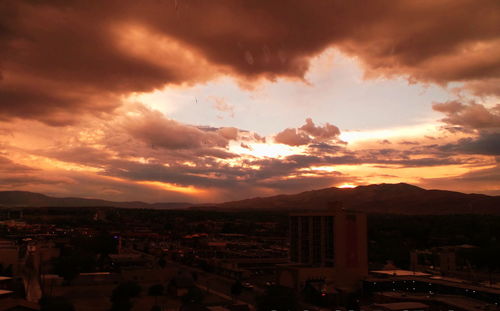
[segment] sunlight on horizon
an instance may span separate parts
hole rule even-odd
[[[346,189],[351,188],[355,188],[359,186],[352,183],[344,183],[336,187],[339,188]]]

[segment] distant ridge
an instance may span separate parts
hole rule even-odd
[[[412,185],[404,183],[396,184],[378,184],[363,186],[359,186],[355,188],[328,188],[303,192],[298,194],[288,195],[280,195],[262,198],[255,198],[218,204],[210,207],[217,210],[247,210],[254,209],[278,211],[320,211],[328,209],[329,202],[340,202],[344,208],[371,213],[414,215],[479,214],[500,214],[500,196],[490,196],[479,194],[466,194],[458,192],[439,190],[428,190]]]
[[[0,207],[106,207],[129,208],[169,209],[179,209],[186,208],[193,205],[192,203],[182,202],[152,203],[153,204],[138,201],[126,202],[117,202],[104,200],[69,197],[61,198],[52,197],[37,193],[25,191],[0,191]]]
[[[198,210],[217,211],[271,211],[282,212],[305,211],[323,211],[328,209],[328,204],[332,202],[340,202],[344,208],[372,213],[411,215],[438,215],[461,214],[491,214],[500,215],[500,196],[490,196],[479,194],[466,194],[458,192],[439,190],[428,190],[409,184],[400,183],[396,184],[378,184],[341,189],[336,187],[308,191],[296,194],[254,198],[217,204],[196,204],[182,202],[166,203],[147,203],[138,201],[128,202],[118,202],[94,199],[74,198],[56,198],[37,193],[22,191],[0,191],[0,207],[106,207],[129,208],[168,209],[181,209],[190,208]]]

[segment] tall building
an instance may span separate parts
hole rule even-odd
[[[348,211],[332,206],[331,211],[323,213],[309,213],[291,214],[289,219],[290,257],[290,264],[281,266],[278,273],[278,283],[298,289],[308,280],[315,279],[324,279],[336,286],[345,288],[356,287],[368,273],[367,247],[366,214]]]

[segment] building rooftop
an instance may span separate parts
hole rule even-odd
[[[424,310],[429,308],[429,306],[425,304],[418,302],[395,302],[393,303],[375,304],[372,306],[377,307],[378,307],[389,310],[396,310],[394,311],[403,310]]]
[[[13,293],[13,291],[5,290],[0,289],[0,296],[8,295]]]
[[[443,295],[439,294],[430,296],[425,294],[406,294],[402,295],[401,293],[393,292],[385,292],[381,295],[392,298],[405,299],[417,300],[425,302],[438,302],[443,303],[449,306],[459,308],[463,310],[472,311],[483,311],[487,309],[492,305],[485,302],[467,297],[455,295]]]
[[[37,303],[29,302],[25,300],[21,299],[13,299],[9,298],[7,299],[3,299],[1,304],[0,305],[0,311],[17,310],[32,310],[36,311],[41,309]]]
[[[376,270],[370,271],[370,273],[375,274],[391,276],[431,276],[431,274],[415,271],[406,270],[398,269],[392,269],[390,270]]]

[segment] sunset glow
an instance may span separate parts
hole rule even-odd
[[[358,186],[353,184],[347,183],[345,183],[340,185],[339,184],[338,188],[355,188]]]
[[[78,0],[49,2],[9,1],[0,5],[1,30],[6,33],[0,37],[0,190],[27,190],[65,197],[74,195],[112,200],[219,202],[332,187],[348,188],[375,183],[409,183],[422,187],[500,195],[500,128],[499,11],[496,2],[461,1],[454,4],[430,1],[377,5],[378,1],[363,3],[357,1],[316,3],[301,1],[286,7],[266,1],[256,3],[251,11],[243,1],[223,1],[217,5],[201,1],[123,1],[119,9],[112,3],[99,5]]]
[[[158,187],[167,191],[179,192],[185,194],[195,195],[199,195],[203,193],[205,191],[204,190],[193,188],[195,187],[190,186],[184,187],[168,183],[159,182],[155,181],[140,181],[136,183],[156,187]]]
[[[0,0],[0,310],[56,311],[239,310],[469,310],[500,311],[500,22],[500,0],[172,0],[66,1]]]

